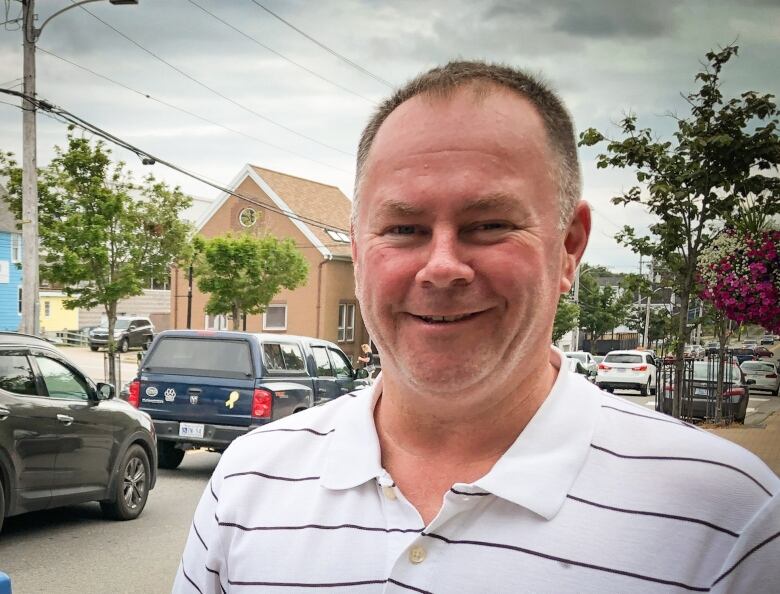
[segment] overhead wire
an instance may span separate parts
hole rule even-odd
[[[89,10],[82,5],[78,5],[78,7],[131,43],[146,53],[186,78],[224,100],[266,122],[295,135],[329,149],[354,158],[354,154],[329,144],[318,140],[308,135],[287,126],[235,100],[184,71],[147,48]],[[75,0],[69,0],[75,5]]]
[[[144,164],[150,164],[159,163],[173,170],[222,192],[233,196],[267,211],[273,212],[324,230],[331,230],[348,234],[349,230],[335,226],[319,220],[266,204],[217,183],[200,174],[188,170],[171,162],[156,156],[116,136],[85,120],[63,108],[37,97],[32,97],[18,91],[0,88],[0,92],[25,99],[32,103],[36,108],[62,122],[82,129],[121,147],[137,155]]]
[[[247,33],[236,27],[202,6],[193,0],[188,0],[188,2],[216,20],[247,39],[277,56],[323,81],[376,106],[376,102],[371,99],[321,75],[315,71],[289,58],[281,53],[266,45]]]
[[[294,151],[289,150],[237,129],[226,126],[206,117],[136,89],[80,64],[74,62],[40,46],[36,48],[42,52],[109,82],[152,101],[190,116],[233,133],[262,144],[274,149],[341,172],[352,173],[349,171],[326,162],[308,157]]]
[[[256,0],[251,0],[254,4],[278,20],[332,55],[346,63],[350,66],[375,80],[380,83],[392,89],[394,85],[386,80],[373,73],[346,57],[337,52],[300,29]]]

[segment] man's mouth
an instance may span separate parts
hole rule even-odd
[[[411,314],[415,317],[429,324],[440,324],[456,322],[468,319],[477,316],[480,312],[469,313],[447,316],[431,316],[417,315]]]

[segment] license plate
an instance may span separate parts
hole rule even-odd
[[[179,428],[179,436],[184,437],[190,437],[203,438],[204,432],[204,424],[191,423],[181,422]]]
[[[696,388],[695,391],[695,395],[700,396],[708,396],[709,392],[710,391],[706,388]]]
[[[625,368],[616,368],[616,371],[619,373],[624,373],[628,370]]]

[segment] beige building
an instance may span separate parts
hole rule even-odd
[[[252,332],[275,332],[318,337],[336,342],[355,361],[361,343],[369,341],[356,300],[349,237],[345,230],[349,229],[351,201],[336,187],[254,166],[246,165],[231,184],[230,190],[250,200],[225,193],[216,200],[196,225],[197,232],[206,238],[247,232],[261,236],[268,234],[280,238],[291,238],[309,263],[309,274],[306,284],[292,291],[284,290],[275,297],[264,314],[247,316],[246,330]],[[171,295],[171,325],[175,328],[187,328],[188,270],[174,270],[172,274]],[[208,296],[198,291],[196,281],[193,287],[191,322],[192,329],[230,329],[233,323],[224,316],[207,316],[204,311]],[[325,223],[325,228],[318,227],[314,222]]]

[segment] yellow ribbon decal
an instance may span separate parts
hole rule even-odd
[[[229,395],[229,397],[225,404],[226,407],[231,409],[233,408],[235,403],[239,400],[240,395],[238,391],[232,391]]]

